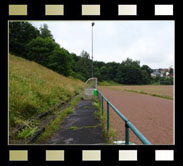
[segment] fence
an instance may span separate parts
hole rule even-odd
[[[109,117],[109,107],[111,107],[124,122],[125,120],[125,144],[129,144],[129,129],[131,129],[131,130],[139,139],[142,143],[147,145],[151,145],[151,142],[144,136],[143,135],[127,118],[114,106],[110,103],[108,99],[103,96],[101,92],[98,91],[98,97],[101,103],[102,109],[102,115],[104,112],[104,104],[103,100],[105,100],[107,104],[107,131],[109,131],[110,124]]]

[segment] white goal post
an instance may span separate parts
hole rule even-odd
[[[93,98],[94,94],[94,89],[97,89],[97,78],[93,77],[95,78],[90,78],[85,82],[84,87],[84,95],[83,96],[85,100],[89,100]]]

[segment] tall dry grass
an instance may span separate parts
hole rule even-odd
[[[84,83],[77,79],[71,78],[66,77],[55,72],[32,61],[29,61],[19,57],[13,55],[9,55],[9,123],[10,129],[15,127],[20,124],[24,124],[24,125],[28,124],[27,120],[44,112],[56,104],[60,102],[65,102],[71,98],[75,95],[80,93]]]

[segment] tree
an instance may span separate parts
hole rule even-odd
[[[143,70],[147,72],[149,76],[150,77],[151,77],[151,73],[154,71],[147,65],[144,65],[140,68]]]
[[[92,62],[89,58],[89,54],[87,52],[83,51],[82,51],[80,55],[80,58],[77,62],[75,68],[75,72],[80,73],[85,79],[86,80],[91,77],[92,68],[91,67]]]
[[[94,76],[97,77],[98,81],[102,81],[102,78],[100,70],[95,64],[94,62]]]
[[[151,77],[150,77],[148,72],[145,70],[141,70],[141,84],[147,84],[151,83]]]
[[[56,49],[54,48],[59,46],[53,41],[49,38],[45,38],[39,37],[35,39],[34,39],[28,43],[27,48],[28,48],[27,57],[29,59],[39,63],[40,64],[46,66],[47,68],[50,62],[49,61],[51,54],[52,56],[53,50]]]
[[[70,75],[72,71],[71,69],[72,61],[72,57],[67,50],[63,49],[65,48],[56,47],[52,53],[49,58],[49,62],[50,62],[48,66],[50,68],[57,72],[66,76],[69,76]]]
[[[100,70],[101,74],[102,80],[109,80],[108,77],[108,71],[107,66],[102,66]]]
[[[151,82],[152,78],[151,77],[151,73],[154,71],[147,65],[143,65],[141,68],[142,74],[141,72],[142,76],[141,74],[142,79],[142,83],[145,84],[149,84]]]
[[[27,58],[27,53],[28,49],[27,48],[27,44],[33,39],[37,38],[40,34],[38,29],[37,29],[31,24],[27,22],[9,22],[9,49],[10,53],[12,53],[18,56],[23,56],[21,57]]]
[[[168,73],[173,74],[173,69],[174,68],[170,67],[170,72]]]
[[[90,59],[90,58],[89,54],[85,51],[83,50],[80,55],[81,57],[86,59]]]
[[[108,71],[108,77],[107,75],[108,80],[112,80],[117,81],[116,79],[117,71],[118,73],[118,68],[120,64],[115,62],[111,62],[106,64]]]
[[[123,60],[122,62],[118,68],[117,79],[120,82],[118,83],[127,84],[141,84],[141,77],[140,62],[138,61],[134,61],[131,59],[127,58],[124,62]]]
[[[44,25],[40,27],[40,36],[43,38],[49,38],[54,41],[53,35],[52,35],[50,30],[48,29],[48,25],[46,24],[42,24]]]
[[[93,63],[95,68],[96,67],[99,69],[103,66],[107,65],[106,64],[106,63],[99,61],[94,61]]]

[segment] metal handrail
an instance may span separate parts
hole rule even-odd
[[[125,144],[129,144],[129,128],[131,129],[133,133],[137,136],[142,143],[148,145],[152,145],[150,141],[134,126],[119,110],[112,104],[110,102],[106,97],[102,95],[102,93],[98,91],[98,96],[99,98],[99,94],[102,98],[102,102],[101,100],[102,106],[102,115],[103,113],[103,98],[107,103],[107,131],[109,131],[109,106],[111,106],[111,107],[124,122],[125,120]]]

